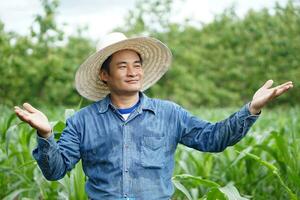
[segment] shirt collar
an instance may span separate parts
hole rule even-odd
[[[156,113],[156,111],[152,101],[151,102],[151,98],[150,98],[143,93],[144,92],[139,92],[140,102],[140,104],[138,108],[137,107],[138,112],[142,112],[142,110],[147,110],[153,112],[155,115]],[[97,102],[96,103],[99,113],[105,113],[108,109],[110,107],[114,110],[118,109],[112,104],[110,97],[110,94],[108,94],[104,99],[100,100]]]

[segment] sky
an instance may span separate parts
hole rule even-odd
[[[96,40],[98,40],[114,28],[123,24],[125,16],[128,14],[128,11],[134,9],[136,0],[60,0],[60,4],[56,20],[61,26],[66,34],[74,34],[78,27],[83,27],[88,26],[88,30],[86,36]],[[221,13],[225,9],[235,5],[236,13],[242,18],[249,9],[259,10],[265,7],[270,9],[274,8],[276,1],[281,5],[285,5],[289,0],[253,0],[249,1],[245,0],[174,0],[174,10],[176,15],[172,16],[172,21],[176,22],[180,22],[187,18],[197,21],[208,23],[213,20],[214,16]],[[39,0],[0,0],[0,20],[5,23],[5,31],[14,31],[20,34],[27,34],[32,23],[35,15],[42,12],[41,4]]]

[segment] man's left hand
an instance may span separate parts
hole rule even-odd
[[[280,85],[276,87],[271,88],[272,84],[273,84],[273,80],[269,80],[258,90],[257,90],[253,97],[253,98],[250,105],[249,110],[251,113],[252,114],[258,114],[261,110],[268,102],[277,97],[281,95],[290,89],[293,88],[293,83],[290,81],[287,82]]]

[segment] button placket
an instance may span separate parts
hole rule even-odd
[[[128,147],[128,127],[127,123],[123,123],[122,125],[123,129],[123,190],[124,198],[128,199],[127,198],[129,190],[129,182],[128,169],[128,165],[130,157],[128,149],[129,145]]]

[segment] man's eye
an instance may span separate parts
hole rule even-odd
[[[137,68],[141,68],[141,65],[136,65],[133,67]]]
[[[126,68],[126,66],[124,65],[119,65],[119,68]]]

